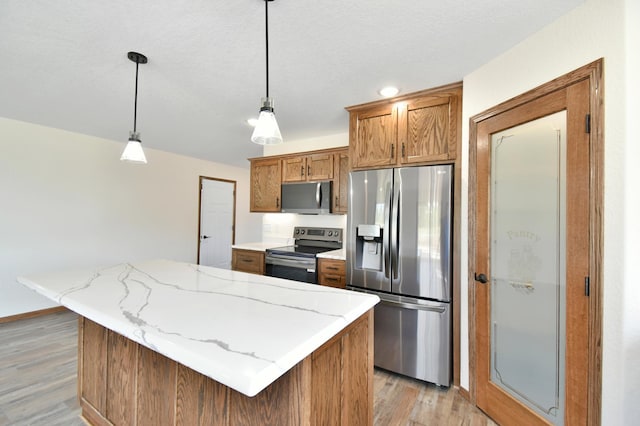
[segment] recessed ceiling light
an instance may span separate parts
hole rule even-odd
[[[378,93],[385,98],[392,97],[399,93],[399,89],[390,85],[379,90]]]
[[[256,118],[251,118],[247,119],[247,122],[250,126],[255,127],[257,125],[258,119]]]

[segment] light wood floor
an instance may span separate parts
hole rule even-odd
[[[80,409],[76,398],[77,348],[77,316],[70,312],[62,312],[41,317],[0,324],[0,425],[21,425],[66,426],[85,425],[80,418]],[[374,425],[496,425],[480,411],[459,395],[458,390],[443,388],[376,369],[374,383]]]

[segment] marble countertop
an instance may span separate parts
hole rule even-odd
[[[136,263],[127,263],[99,269],[68,271],[19,277],[18,282],[92,320],[248,396],[254,396],[380,301],[377,296],[276,278],[165,260],[153,260]]]
[[[330,251],[320,253],[315,256],[318,258],[324,258],[338,260],[346,260],[346,251],[343,247],[343,249],[341,249]]]

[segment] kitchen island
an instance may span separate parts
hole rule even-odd
[[[373,402],[373,323],[372,308],[378,301],[378,297],[269,277],[163,260],[115,265],[97,270],[73,271],[21,277],[17,281],[80,314],[78,391],[83,417],[92,424],[372,424]]]

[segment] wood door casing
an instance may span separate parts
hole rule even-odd
[[[488,312],[481,307],[489,305],[487,288],[473,281],[474,272],[486,272],[489,277],[487,239],[489,231],[486,220],[478,217],[488,213],[489,140],[490,134],[513,125],[533,120],[553,111],[567,110],[567,222],[570,226],[567,232],[567,324],[565,424],[599,424],[601,391],[601,265],[602,219],[600,212],[602,201],[602,113],[602,60],[590,64],[498,106],[471,119],[469,206],[470,215],[469,240],[476,243],[469,246],[469,272],[470,396],[480,407],[489,399],[497,406],[487,412],[501,423],[509,424],[509,419],[523,420],[528,411],[513,412],[502,394],[491,388],[482,387],[481,381],[486,379],[486,373],[479,370],[488,366],[489,360],[479,350],[490,338],[490,331],[487,326]],[[584,277],[590,277],[591,296],[585,297]],[[590,113],[591,134],[585,131],[585,116]]]

